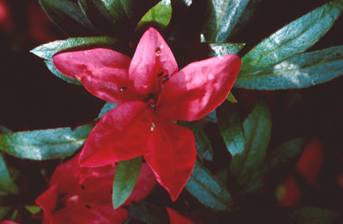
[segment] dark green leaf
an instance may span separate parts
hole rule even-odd
[[[0,220],[1,220],[8,214],[11,209],[10,207],[0,207]]]
[[[137,26],[137,30],[145,24],[149,24],[154,23],[152,24],[157,24],[159,27],[164,28],[168,25],[171,19],[172,13],[171,1],[169,0],[162,0],[152,8],[144,15],[140,21]]]
[[[94,29],[92,25],[86,17],[85,17],[78,4],[68,0],[39,0],[40,3],[45,12],[46,12],[52,21],[63,31],[70,36],[88,36],[96,34]]]
[[[138,204],[134,204],[129,206],[128,209],[129,210],[130,218],[136,220],[140,221],[144,223],[153,224],[164,224],[169,223],[169,217],[167,212],[165,208],[162,208],[144,201],[140,201]]]
[[[271,131],[271,119],[269,109],[267,104],[263,99],[259,99],[257,102],[255,107],[243,123],[243,125],[245,136],[245,147],[243,153],[239,155],[232,157],[231,165],[230,170],[232,176],[236,176],[238,185],[243,185],[248,182],[253,173],[259,168],[265,158],[267,148],[269,143]]]
[[[228,101],[232,103],[237,103],[238,102],[232,93],[230,92],[227,98]]]
[[[115,175],[113,186],[113,190],[112,199],[113,207],[116,208],[120,207],[126,200],[130,195],[135,185],[140,172],[141,165],[142,161],[142,157],[138,157],[130,160],[122,161],[118,162]]]
[[[4,126],[0,125],[0,134],[8,133],[13,132],[11,130]]]
[[[203,129],[197,123],[193,122],[177,122],[181,125],[189,128],[193,131],[195,138],[196,142],[196,146],[198,154],[204,159],[208,160],[212,160],[213,158],[213,153],[211,145]]]
[[[286,89],[303,88],[326,82],[343,75],[343,45],[313,52],[300,54],[278,64],[273,67],[243,76],[238,76],[234,87],[241,88],[267,90]]]
[[[204,26],[203,31],[206,41],[220,42],[224,42],[227,38],[237,23],[247,4],[250,0],[225,0],[227,1],[219,0],[210,0],[207,9],[207,13],[208,17],[207,21]]]
[[[45,63],[47,67],[54,75],[63,80],[69,83],[77,85],[82,85],[81,82],[80,82],[76,79],[71,78],[67,76],[66,76],[59,72],[53,63],[53,60],[51,59],[47,60],[45,60]]]
[[[64,128],[50,129],[30,131],[2,134],[0,136],[0,150],[5,152],[13,156],[24,159],[38,160],[42,160],[62,158],[66,157],[71,155],[83,145],[94,125],[83,125],[73,130],[70,128]]]
[[[243,43],[211,43],[213,44],[209,44],[209,45],[211,49],[210,57],[220,56],[230,54],[236,54],[246,45]]]
[[[204,117],[202,118],[204,119],[211,122],[216,123],[217,123],[217,119],[216,110],[214,110],[208,114]]]
[[[23,206],[32,214],[37,214],[41,209],[39,206]]]
[[[83,38],[70,38],[65,40],[61,40],[55,41],[41,45],[31,50],[31,53],[35,54],[37,56],[47,60],[52,58],[55,54],[66,51],[76,50],[96,47],[115,48],[119,47],[122,43],[117,39],[109,37],[85,37]]]
[[[201,203],[207,207],[215,211],[222,211],[231,210],[233,204],[232,199],[230,193],[226,190],[225,186],[220,183],[212,174],[211,172],[204,167],[197,161],[196,161],[194,169],[188,181],[185,186],[188,192],[189,192]]]
[[[98,116],[98,120],[99,119],[105,114],[109,112],[115,107],[118,105],[110,102],[107,102],[103,107],[100,112]]]
[[[9,172],[4,159],[2,155],[0,153],[0,191],[3,192],[13,194],[19,194],[18,188],[12,179]]]
[[[342,11],[343,7],[343,0],[335,0],[324,5],[285,26],[260,43],[249,52],[242,58],[242,68],[241,66],[240,76],[245,76],[256,71],[268,68],[296,55],[297,54],[303,52],[319,40],[331,27]]]
[[[303,208],[297,209],[291,213],[287,223],[294,224],[334,224],[341,223],[342,219],[342,213],[340,213],[326,209],[316,208],[312,207],[314,208]]]
[[[245,139],[243,127],[242,122],[241,122],[237,112],[237,109],[233,104],[225,103],[217,109],[217,114],[220,131],[221,135],[223,138],[227,148],[232,156],[238,156],[238,155],[243,153],[245,144]]]

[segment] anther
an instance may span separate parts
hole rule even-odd
[[[162,51],[160,47],[158,47],[157,49],[156,47],[155,54],[156,56],[160,56],[162,53]]]
[[[128,88],[126,87],[120,87],[120,89],[119,90],[123,92],[124,91]]]

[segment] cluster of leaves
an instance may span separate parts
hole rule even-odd
[[[79,81],[64,76],[53,66],[52,57],[61,52],[100,47],[110,48],[131,56],[137,40],[147,27],[153,26],[160,29],[174,51],[176,58],[181,66],[200,59],[229,54],[239,54],[245,43],[230,43],[230,38],[240,32],[247,20],[251,18],[253,10],[259,1],[247,0],[224,1],[220,0],[197,1],[185,0],[149,0],[145,1],[133,0],[62,0],[58,1],[48,0],[39,0],[40,4],[50,18],[69,38],[44,44],[32,50],[32,53],[44,59],[49,70],[58,77],[69,83],[79,85]],[[295,159],[302,151],[305,143],[303,138],[292,139],[274,148],[269,148],[272,126],[271,112],[265,100],[259,98],[254,108],[244,120],[238,112],[235,97],[230,93],[228,101],[203,119],[218,126],[221,138],[231,156],[230,166],[214,172],[205,165],[217,162],[213,159],[216,152],[206,132],[206,127],[200,122],[178,122],[194,131],[199,158],[195,165],[194,170],[185,188],[188,193],[181,196],[187,203],[203,208],[211,214],[220,214],[208,221],[214,223],[223,218],[232,220],[239,219],[241,210],[251,201],[249,195],[255,194],[265,187],[269,174],[279,166],[292,166]],[[281,28],[242,55],[242,66],[234,87],[255,90],[274,90],[303,88],[327,82],[343,74],[343,45],[312,52],[304,52],[319,40],[332,26],[343,11],[343,0],[333,0],[319,7]],[[80,126],[74,129],[66,128],[51,129],[12,133],[8,131],[0,135],[0,151],[21,159],[38,160],[63,159],[74,154],[83,145],[94,124]],[[131,193],[139,172],[141,159],[119,162],[113,188],[113,207],[118,208]],[[158,212],[160,208],[149,200],[130,207],[131,217],[147,223],[164,223]],[[294,217],[302,217],[306,224],[310,212],[334,221],[337,214],[326,210],[308,208],[297,210],[282,210],[282,217],[292,222]],[[0,162],[1,171],[0,190],[5,195],[16,195],[20,193],[10,174],[1,153]],[[97,119],[101,117],[117,105],[108,102],[104,106]],[[11,208],[7,206],[1,206],[0,218],[5,217]]]

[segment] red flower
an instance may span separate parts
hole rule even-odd
[[[89,136],[81,154],[79,165],[91,167],[105,165],[142,156],[152,169],[159,183],[168,190],[172,199],[176,200],[187,181],[193,169],[196,157],[195,139],[191,130],[171,122],[177,120],[192,121],[200,119],[220,105],[224,101],[232,87],[238,73],[241,62],[239,57],[235,55],[227,55],[192,63],[179,71],[176,61],[170,49],[160,34],[155,29],[151,28],[142,36],[132,59],[118,52],[108,49],[96,49],[64,53],[59,54],[53,57],[54,64],[60,72],[69,77],[80,80],[87,90],[97,97],[120,105],[105,115],[101,119]]]
[[[79,155],[71,160],[57,167],[50,181],[50,188],[37,198],[36,202],[45,212],[43,220],[44,224],[52,223],[56,224],[73,223],[100,223],[104,224],[123,223],[127,220],[128,216],[127,210],[123,208],[113,209],[111,198],[111,193],[115,170],[115,166],[111,165],[95,168],[82,168],[78,166]],[[137,202],[143,199],[149,194],[156,184],[155,178],[149,166],[144,163],[141,168],[141,171],[136,184],[131,195],[124,204],[127,205],[133,201]]]
[[[167,207],[167,209],[166,207],[169,217],[170,224],[194,224],[194,222],[193,222],[188,218],[181,215],[179,213],[172,209]]]

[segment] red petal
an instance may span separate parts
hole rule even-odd
[[[114,163],[118,161],[131,159],[143,155],[144,153],[147,141],[147,137],[150,133],[152,121],[152,117],[150,113],[151,110],[147,109],[147,104],[140,102],[129,102],[120,105],[111,110],[109,113],[105,114],[90,134],[80,155],[79,164],[87,167],[102,166]]]
[[[166,208],[169,215],[170,224],[194,224],[190,219],[183,216],[178,213],[174,210],[170,208],[166,207],[168,208]]]
[[[160,104],[157,109],[157,113],[162,116],[171,120],[182,120],[191,121],[200,119],[212,111],[224,101],[229,93],[239,72],[241,61],[239,57],[235,55],[225,55],[225,56],[213,58],[189,64],[179,72],[171,76],[168,82],[164,84],[160,97]]]
[[[169,193],[173,201],[175,201],[185,185],[194,167],[196,156],[195,139],[193,133],[190,129],[183,127],[162,119],[157,118],[154,122],[155,127],[151,135],[148,140],[148,151],[144,156],[148,164],[152,168],[157,180]]]
[[[163,72],[170,75],[178,71],[177,63],[169,47],[160,34],[153,28],[151,28],[145,32],[139,42],[134,55],[131,62],[129,70],[129,74],[130,78],[134,83],[134,85],[138,92],[144,94],[148,94],[156,91],[156,86],[161,84],[157,75]]]
[[[57,204],[58,196],[57,189],[57,185],[53,185],[36,199],[35,202],[43,209],[44,213],[44,223],[49,223],[49,219],[51,224],[52,222],[53,224],[52,219],[53,221],[52,212],[55,208]]]
[[[53,57],[54,64],[59,71],[66,76],[80,80],[86,89],[94,95],[106,101],[109,101],[115,103],[120,103],[137,100],[142,100],[142,96],[139,95],[133,87],[133,83],[129,79],[128,70],[131,59],[128,57],[120,53],[110,49],[105,49],[100,48],[89,50],[61,53]]]

